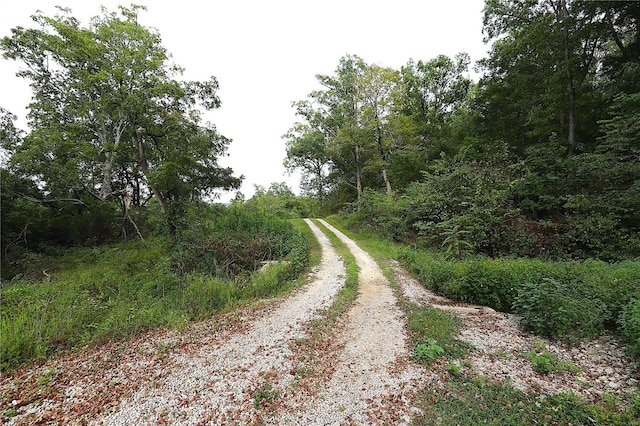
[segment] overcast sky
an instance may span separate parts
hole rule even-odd
[[[482,41],[482,11],[485,0],[290,0],[211,0],[147,1],[139,0],[132,3],[145,5],[148,10],[140,13],[139,22],[160,32],[164,45],[173,56],[173,61],[185,69],[184,80],[206,80],[212,75],[219,79],[222,108],[206,114],[204,120],[214,123],[222,134],[232,139],[228,157],[220,162],[246,177],[241,190],[248,199],[253,193],[254,183],[268,187],[271,182],[285,182],[298,193],[299,174],[288,176],[282,165],[285,155],[285,142],[282,137],[297,119],[291,106],[292,101],[304,99],[309,92],[318,88],[315,74],[332,74],[342,56],[355,53],[367,62],[398,69],[410,59],[429,60],[441,53],[452,57],[459,52],[468,52],[473,62],[485,56],[488,48]],[[99,15],[101,5],[112,11],[120,4],[129,6],[131,2],[104,0],[18,0],[3,9],[0,19],[0,38],[9,35],[11,27],[34,27],[30,17],[37,9],[53,16],[56,5],[69,7],[85,27],[92,16]],[[14,77],[20,64],[0,58],[0,105],[19,116],[19,126],[26,129],[25,108],[31,96],[27,81]],[[224,202],[233,197],[231,192],[220,197]]]

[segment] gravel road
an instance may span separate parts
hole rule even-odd
[[[604,337],[571,349],[546,342],[547,348],[562,360],[572,361],[583,371],[578,379],[561,374],[542,377],[534,372],[525,354],[541,341],[518,328],[518,318],[482,307],[458,304],[431,293],[393,262],[389,265],[399,289],[394,291],[377,263],[353,241],[324,221],[320,222],[337,235],[353,254],[359,269],[358,296],[318,340],[313,323],[327,321],[322,312],[331,305],[345,282],[345,265],[323,232],[311,220],[306,220],[322,247],[322,261],[309,276],[309,283],[282,298],[260,302],[188,327],[184,330],[155,330],[129,341],[91,347],[50,360],[46,364],[22,369],[0,378],[0,393],[13,397],[1,399],[0,413],[13,412],[13,416],[0,418],[8,425],[52,424],[139,425],[166,424],[189,425],[358,425],[407,424],[420,411],[413,406],[417,389],[441,385],[447,378],[444,368],[425,369],[410,360],[403,313],[397,304],[397,296],[413,303],[438,307],[462,318],[465,322],[458,337],[475,347],[463,361],[470,373],[507,381],[525,391],[552,393],[571,390],[591,400],[637,388],[639,382],[623,349],[615,339]]]
[[[196,354],[178,354],[172,373],[154,387],[146,386],[129,399],[121,403],[116,412],[95,422],[110,425],[155,424],[161,419],[174,424],[192,425],[203,421],[210,424],[245,424],[255,422],[260,418],[260,413],[254,408],[254,399],[260,389],[266,397],[271,389],[281,389],[290,385],[293,379],[291,353],[288,342],[303,337],[303,325],[314,317],[318,310],[328,307],[335,295],[344,284],[344,265],[325,235],[312,222],[307,221],[322,246],[322,260],[313,281],[303,289],[289,296],[244,331],[202,347]]]
[[[277,424],[318,425],[359,424],[363,425],[382,424],[401,424],[409,419],[415,384],[420,376],[418,367],[406,362],[407,355],[405,323],[402,311],[398,308],[396,298],[385,275],[372,257],[341,232],[324,221],[319,221],[338,236],[354,255],[359,269],[359,293],[353,305],[349,310],[335,338],[342,351],[325,356],[325,361],[335,365],[331,376],[298,394],[289,395],[283,411],[270,423]]]

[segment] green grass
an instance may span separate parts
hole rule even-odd
[[[428,366],[438,362],[433,368],[443,368],[449,379],[436,386],[424,389],[417,404],[424,414],[414,422],[419,425],[528,425],[532,424],[551,425],[636,425],[640,424],[640,398],[631,396],[606,405],[594,405],[574,395],[543,396],[535,393],[523,393],[509,385],[467,375],[456,359],[464,356],[469,346],[454,339],[461,321],[456,317],[435,309],[402,302],[401,305],[406,314],[414,358]],[[562,277],[580,275],[602,289],[605,301],[618,310],[629,297],[630,291],[638,287],[638,262],[626,262],[610,265],[600,262],[558,262],[553,264],[529,259],[478,259],[463,261],[448,260],[442,254],[429,251],[419,251],[391,243],[375,236],[344,231],[344,222],[338,217],[330,217],[329,222],[339,228],[377,259],[391,280],[391,275],[383,259],[396,259],[434,290],[447,294],[443,287],[450,283],[452,290],[459,291],[459,299],[474,302],[493,298],[492,290],[502,288],[496,293],[507,295],[522,276],[529,277],[547,273]],[[542,371],[564,371],[577,374],[577,367],[568,363],[561,363],[550,354],[543,351],[530,353],[531,364]],[[638,334],[640,321],[634,321],[640,309],[626,309],[628,328]]]
[[[309,249],[308,260],[308,268],[318,265],[321,261],[322,254],[322,250],[320,245],[315,236],[309,227],[303,219],[290,219],[289,222],[293,225],[294,229],[304,235],[307,240]]]
[[[455,300],[489,306],[499,311],[516,313],[522,316],[524,326],[533,333],[549,338],[574,343],[584,339],[612,332],[622,334],[627,340],[632,353],[639,354],[640,321],[635,320],[638,310],[633,309],[640,295],[640,261],[627,261],[611,264],[595,260],[583,261],[547,262],[536,259],[501,259],[475,258],[459,261],[446,259],[432,253],[407,248],[401,251],[400,262],[431,290]]]
[[[615,402],[616,407],[606,407],[590,404],[574,394],[542,395],[518,391],[508,384],[502,384],[488,379],[476,378],[452,374],[453,379],[423,390],[420,397],[419,405],[424,413],[413,423],[417,425],[487,425],[504,426],[517,425],[526,426],[534,424],[543,425],[640,425],[640,400],[627,404]]]
[[[302,281],[300,277],[308,258],[307,239],[297,238],[285,262],[276,263],[260,272],[246,274],[234,280],[217,278],[203,272],[177,273],[172,266],[172,246],[164,239],[150,239],[96,247],[67,250],[62,256],[48,258],[40,256],[39,263],[47,269],[50,279],[39,282],[15,282],[3,285],[1,292],[2,316],[0,320],[0,371],[5,371],[35,361],[47,359],[57,353],[83,345],[106,341],[126,339],[139,333],[158,327],[183,327],[190,321],[203,319],[223,310],[257,298],[271,297],[283,293]],[[317,247],[313,255],[316,262],[320,257]]]
[[[341,240],[321,223],[314,219],[315,224],[328,238],[339,256],[343,259],[346,275],[344,284],[337,294],[329,307],[320,311],[320,316],[308,323],[308,337],[298,339],[296,343],[300,350],[297,354],[297,365],[295,369],[295,377],[296,383],[300,383],[306,376],[324,373],[315,370],[317,367],[316,358],[325,355],[327,344],[333,336],[334,327],[339,316],[345,313],[357,297],[358,279],[359,268],[357,266],[355,257]],[[320,251],[320,247],[314,236],[313,240]],[[314,244],[312,243],[311,257],[313,258]],[[311,230],[307,229],[312,235]]]
[[[343,242],[331,231],[318,221],[313,221],[317,226],[329,239],[338,254],[343,260],[345,264],[346,276],[345,285],[338,293],[333,303],[326,311],[326,317],[332,322],[351,305],[357,296],[358,278],[359,269],[356,263],[355,257]]]

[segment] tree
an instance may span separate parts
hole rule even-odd
[[[388,171],[394,138],[390,135],[394,114],[401,99],[401,82],[399,73],[392,69],[373,65],[367,67],[364,72],[357,80],[358,87],[357,94],[359,99],[358,122],[359,126],[363,128],[368,138],[374,140],[378,156],[379,166],[381,174],[387,193],[392,193],[392,188],[388,175]]]
[[[484,63],[487,73],[482,82],[486,107],[484,114],[488,128],[493,129],[491,136],[510,142],[514,140],[521,127],[527,129],[528,138],[521,139],[520,152],[527,144],[543,142],[553,139],[563,140],[568,156],[573,154],[579,142],[594,140],[597,129],[594,122],[581,118],[595,110],[603,113],[594,85],[598,63],[606,39],[601,14],[586,13],[585,2],[570,0],[488,0],[485,7],[484,26],[487,41],[494,40],[490,56]]]
[[[286,156],[284,164],[289,173],[296,169],[301,170],[303,181],[302,189],[308,194],[315,196],[322,201],[328,189],[328,181],[327,176],[331,163],[330,155],[327,138],[321,131],[312,129],[308,124],[297,123],[284,137],[287,141],[286,150]]]
[[[181,203],[192,198],[212,194],[217,188],[230,189],[239,187],[240,179],[232,176],[232,170],[218,166],[217,158],[225,153],[230,140],[218,134],[214,126],[202,124],[198,108],[212,109],[221,106],[216,93],[219,85],[214,77],[205,82],[181,82],[175,79],[183,70],[168,63],[168,54],[162,46],[159,34],[137,24],[137,15],[143,6],[119,7],[119,14],[105,10],[85,28],[63,8],[60,14],[50,18],[38,13],[32,18],[41,27],[36,29],[13,28],[11,37],[5,37],[0,44],[4,58],[22,61],[27,67],[17,75],[29,79],[34,93],[28,118],[31,131],[16,148],[10,162],[13,168],[41,183],[47,195],[59,198],[71,194],[76,198],[90,197],[105,203],[119,199],[125,219],[129,219],[130,206],[140,208],[152,197],[156,198],[167,220],[170,231],[174,232]]]
[[[361,130],[358,125],[358,112],[360,107],[358,93],[358,78],[363,75],[368,65],[359,57],[354,55],[348,55],[341,58],[333,76],[317,75],[316,78],[325,89],[309,93],[309,100],[294,103],[298,115],[304,118],[310,128],[321,132],[327,140],[329,152],[331,152],[334,169],[340,170],[340,173],[333,173],[332,176],[337,179],[339,184],[346,184],[355,188],[358,199],[362,196],[363,184],[363,169],[366,155],[363,145],[364,141]]]
[[[470,59],[468,54],[460,53],[452,59],[442,54],[431,60],[415,62],[411,59],[401,70],[405,88],[404,113],[414,118],[418,123],[422,143],[425,147],[434,140],[448,137],[447,128],[453,113],[464,105],[472,82],[464,75],[468,70]]]

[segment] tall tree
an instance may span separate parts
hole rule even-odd
[[[358,93],[358,79],[365,72],[367,65],[360,57],[353,55],[348,55],[341,58],[335,71],[334,75],[317,75],[316,77],[324,89],[309,93],[308,100],[295,103],[297,114],[303,118],[311,127],[323,133],[327,139],[329,150],[333,156],[333,164],[341,173],[332,175],[341,182],[355,188],[358,199],[362,197],[364,166],[367,154],[364,148],[365,141],[358,123],[358,116],[361,106]]]
[[[580,138],[582,143],[595,139],[596,127],[589,121],[580,119],[581,112],[598,108],[599,100],[593,86],[598,64],[598,57],[602,51],[605,41],[601,15],[585,12],[583,2],[571,0],[487,0],[484,13],[484,29],[487,41],[494,40],[490,56],[484,63],[488,72],[482,82],[487,108],[484,113],[488,127],[495,129],[492,136],[507,140],[518,136],[511,132],[520,128],[528,129],[529,143],[558,139],[564,142],[567,154],[573,154]],[[499,129],[501,116],[506,118],[503,132]]]
[[[359,99],[358,124],[369,136],[375,143],[374,145],[377,151],[380,171],[387,193],[392,192],[388,171],[394,138],[390,134],[393,128],[391,124],[401,99],[401,80],[398,72],[390,68],[384,68],[373,64],[367,68],[357,81],[358,88],[357,93]]]
[[[413,148],[415,158],[413,162],[419,165],[413,174],[413,179],[419,179],[421,171],[429,160],[440,157],[441,152],[454,153],[459,147],[460,141],[453,140],[451,132],[454,118],[459,110],[464,108],[471,85],[471,81],[465,75],[468,70],[470,59],[468,54],[461,53],[452,58],[442,55],[427,61],[419,61],[409,60],[407,64],[401,68],[404,91],[401,114],[413,123],[415,138],[408,146]]]
[[[217,159],[224,154],[230,140],[218,134],[213,125],[202,125],[198,108],[210,109],[220,107],[215,77],[205,82],[181,82],[175,79],[183,70],[168,63],[168,55],[158,33],[138,24],[137,15],[143,6],[119,7],[119,13],[102,10],[102,15],[94,18],[86,29],[64,8],[53,18],[38,13],[32,18],[40,27],[35,29],[13,28],[11,36],[3,39],[1,45],[3,57],[22,61],[27,68],[17,74],[30,80],[34,94],[28,118],[31,131],[16,149],[11,161],[12,166],[41,181],[50,195],[74,193],[78,197],[89,196],[107,203],[114,198],[120,199],[125,217],[129,214],[130,202],[139,207],[151,196],[156,198],[166,216],[171,229],[175,226],[176,207],[185,199],[212,193],[218,188],[231,189],[239,187],[240,179],[232,176],[232,170],[218,166]]]
[[[301,187],[308,194],[316,197],[322,201],[327,193],[329,183],[327,177],[331,163],[330,154],[327,143],[327,137],[321,131],[312,129],[308,124],[301,124],[299,123],[284,136],[287,140],[286,151],[286,157],[284,161],[284,165],[288,171],[301,170],[303,176]]]

